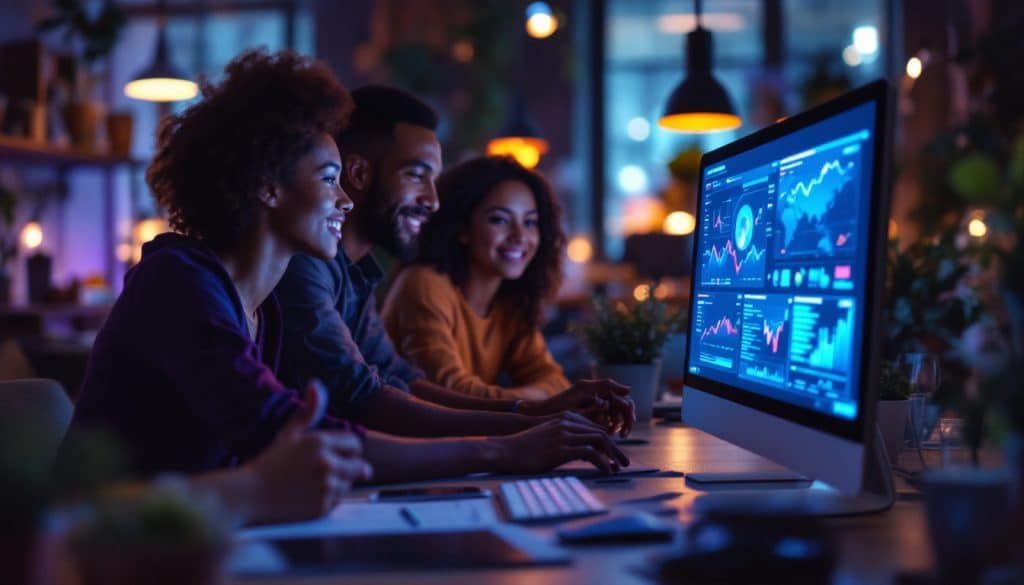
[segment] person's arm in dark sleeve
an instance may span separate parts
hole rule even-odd
[[[366,362],[358,344],[352,337],[336,306],[340,274],[335,264],[303,255],[297,255],[292,260],[276,292],[282,309],[284,322],[284,366],[292,377],[301,376],[304,380],[314,378],[321,380],[327,388],[329,396],[329,411],[332,415],[361,420],[369,402],[385,385],[376,367]]]
[[[425,377],[424,372],[413,365],[399,354],[393,342],[388,334],[384,323],[378,311],[374,297],[371,295],[367,300],[367,305],[364,317],[365,325],[355,341],[358,345],[363,356],[368,363],[376,366],[379,374],[385,383],[407,392],[411,390],[414,382]]]

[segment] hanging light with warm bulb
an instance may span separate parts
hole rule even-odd
[[[687,133],[704,133],[731,130],[739,127],[742,123],[726,90],[712,74],[712,38],[710,32],[701,26],[702,0],[695,0],[696,28],[686,35],[686,78],[671,94],[666,105],[665,112],[657,124],[664,129]]]
[[[548,151],[549,145],[535,125],[528,118],[524,102],[521,97],[515,97],[513,103],[509,117],[496,137],[489,141],[487,148],[487,154],[492,156],[505,155],[511,155],[523,166],[529,169],[535,168],[539,162],[540,158]]]
[[[160,14],[159,18],[156,49],[151,64],[124,86],[124,94],[128,97],[145,101],[168,102],[187,100],[195,97],[198,93],[198,87],[196,83],[189,79],[176,68],[171,61],[168,49],[165,29],[164,2],[159,2]]]

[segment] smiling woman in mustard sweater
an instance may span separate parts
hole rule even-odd
[[[419,259],[398,276],[383,306],[386,329],[403,355],[424,370],[428,378],[444,386],[476,397],[541,399],[569,388],[569,382],[548,351],[538,326],[544,302],[551,300],[559,285],[565,237],[560,228],[559,208],[545,179],[507,157],[483,157],[464,162],[443,174],[436,183],[441,207],[421,233]],[[503,376],[510,385],[498,385]]]

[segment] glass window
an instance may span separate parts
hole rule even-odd
[[[694,28],[693,1],[661,0],[646,2],[611,0],[608,7],[606,62],[606,98],[605,115],[607,148],[605,222],[609,258],[621,258],[624,235],[659,228],[664,215],[678,205],[664,205],[662,194],[670,185],[670,175],[667,165],[681,152],[695,145],[703,151],[730,141],[746,132],[746,128],[710,135],[685,135],[662,130],[656,125],[668,96],[685,75],[684,48],[685,34]],[[763,57],[761,1],[757,0],[718,0],[704,3],[703,26],[712,32],[714,74],[729,92],[741,118],[748,119],[745,97],[746,76],[761,64]]]
[[[685,75],[684,38],[695,25],[693,0],[609,0],[606,25],[605,102],[606,177],[605,226],[608,257],[621,258],[625,234],[656,229],[663,214],[692,205],[692,197],[680,199],[667,165],[681,153],[696,147],[701,153],[737,139],[774,119],[771,113],[788,114],[804,109],[813,95],[829,96],[830,86],[855,86],[884,74],[883,0],[854,3],[841,0],[782,0],[783,61],[781,74],[765,71],[764,4],[761,0],[704,0],[702,23],[713,34],[713,73],[727,90],[744,124],[738,130],[702,135],[685,135],[662,130],[656,125],[669,95]],[[828,75],[815,77],[814,83],[807,81],[822,70]],[[775,105],[766,108],[765,100],[775,100]]]

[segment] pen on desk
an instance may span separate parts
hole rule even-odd
[[[399,511],[400,514],[405,521],[409,523],[411,527],[416,527],[420,526],[421,522],[418,516],[410,509],[406,507],[402,507]]]

